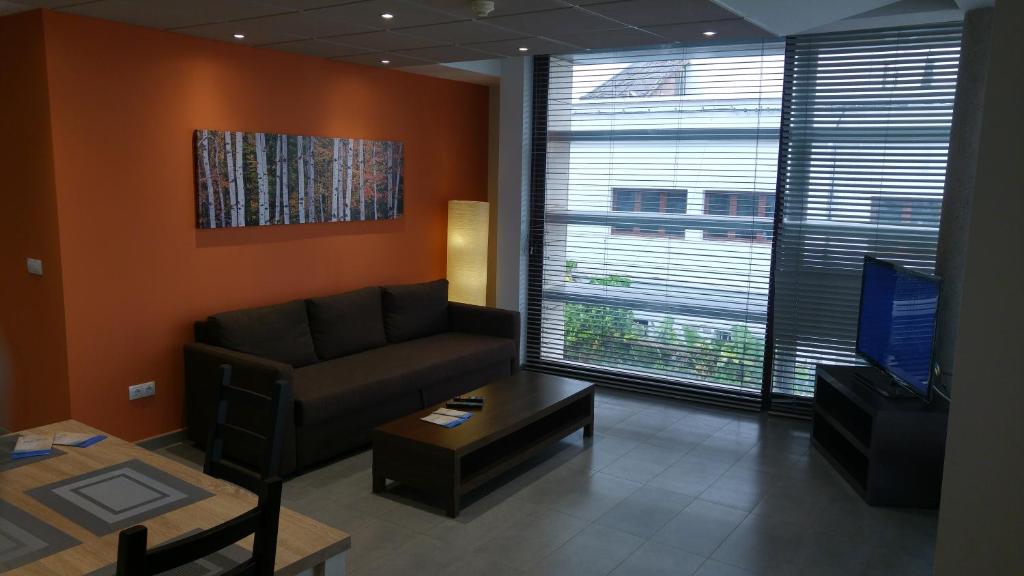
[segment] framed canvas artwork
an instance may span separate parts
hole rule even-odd
[[[401,142],[208,130],[196,130],[194,136],[196,179],[196,225],[200,229],[311,223],[395,219],[403,214],[403,146]]]

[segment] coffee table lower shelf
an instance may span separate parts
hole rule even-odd
[[[535,419],[527,418],[503,431],[460,450],[448,449],[434,444],[376,432],[373,441],[373,492],[378,493],[385,491],[387,478],[411,486],[438,497],[444,502],[448,517],[457,517],[462,496],[527,460],[543,449],[582,428],[585,437],[593,436],[593,389],[559,408]]]

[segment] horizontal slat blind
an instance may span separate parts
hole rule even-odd
[[[863,255],[870,254],[930,273],[934,267],[961,36],[959,23],[895,30],[798,36],[787,39],[787,83],[782,128],[779,188],[781,215],[776,246],[775,287],[773,302],[772,393],[779,396],[811,396],[815,363],[858,363],[854,353]]]
[[[544,162],[533,162],[527,364],[672,390],[707,387],[734,399],[756,399],[762,386],[767,296],[772,242],[784,52],[784,43],[774,41],[740,45],[716,45],[550,57],[536,60],[534,85],[546,88],[546,109],[534,115],[534,154],[542,153]]]

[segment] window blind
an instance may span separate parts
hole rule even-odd
[[[777,202],[780,212],[776,239],[771,331],[772,393],[780,398],[812,395],[815,363],[858,364],[854,351],[863,255],[870,254],[930,273],[934,268],[961,36],[959,23],[904,29],[797,36],[787,39],[787,68],[780,152]]]
[[[535,58],[533,134],[526,361],[528,365],[669,392],[709,391],[730,402],[756,401],[761,393],[783,82],[784,42],[773,41],[736,45],[709,45],[544,57]]]

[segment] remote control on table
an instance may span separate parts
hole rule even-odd
[[[446,402],[445,407],[451,409],[470,409],[470,410],[483,408],[483,403],[477,402],[468,402],[462,401],[453,400]]]
[[[462,402],[482,404],[484,403],[484,398],[477,396],[471,396],[469,397],[456,397],[451,400],[454,402]]]

